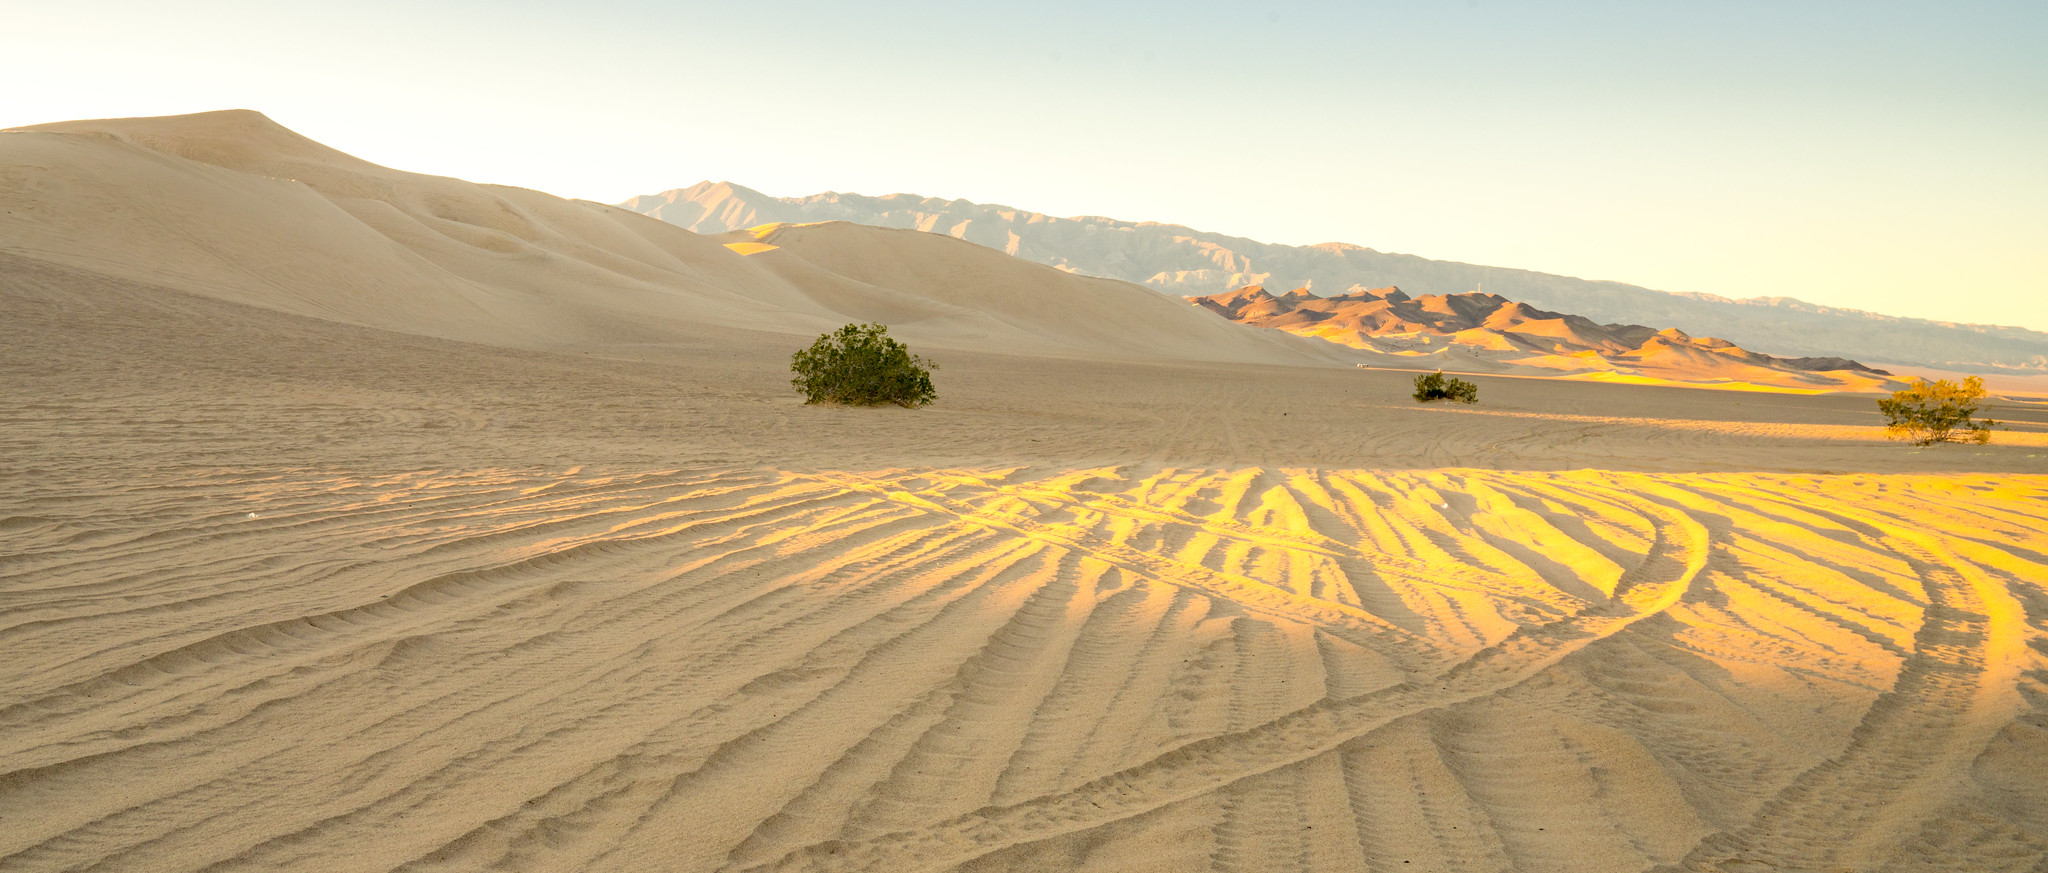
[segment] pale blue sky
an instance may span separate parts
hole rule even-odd
[[[2048,3],[1015,3],[341,3],[312,8],[248,2],[29,4],[0,0],[11,33],[0,59],[0,127],[82,118],[253,108],[332,146],[386,165],[608,202],[719,178],[783,196],[830,190],[960,197],[1050,212],[1172,222],[1275,242],[1347,241],[1391,251],[1738,297],[1778,296],[1934,319],[2048,326]]]

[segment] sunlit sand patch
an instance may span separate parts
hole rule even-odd
[[[1935,853],[1964,869],[1997,869],[2048,846],[2026,785],[2048,784],[2028,696],[2048,692],[2048,478],[2025,476],[1779,476],[1161,469],[796,471],[715,468],[601,474],[502,470],[377,476],[299,471],[147,478],[101,489],[31,488],[9,517],[0,692],[0,867],[330,867],[560,870],[1126,869],[1139,856],[1271,870],[1313,855],[1316,869],[1469,868],[1493,858],[1519,870],[1620,870],[1749,863],[1818,869]]]
[[[1762,384],[1738,380],[1709,378],[1693,380],[1662,378],[1643,374],[1617,371],[1597,371],[1588,373],[1567,374],[1557,377],[1567,379],[1611,383],[1695,388],[1762,393],[1813,395],[1829,393],[1834,389]]]
[[[736,242],[723,244],[729,249],[743,256],[756,254],[776,249],[780,247],[770,244],[757,242]]]
[[[1872,426],[1805,424],[1780,422],[1728,421],[1525,412],[1465,406],[1424,407],[1424,409],[1445,414],[1471,415],[1575,423],[1621,425],[1775,439],[1851,442],[1894,441],[1883,426]],[[1999,429],[1993,431],[1991,445],[2035,448],[2048,447],[2048,432]]]

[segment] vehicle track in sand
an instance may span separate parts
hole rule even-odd
[[[1927,606],[1910,650],[1890,687],[1870,706],[1843,750],[1801,775],[1759,807],[1746,825],[1707,837],[1673,869],[1709,871],[1745,868],[1784,870],[1868,869],[1891,856],[1891,848],[1914,833],[1958,794],[1968,765],[2015,714],[2014,686],[2024,665],[2026,626],[2022,608],[2000,582],[1944,547],[1938,538],[1877,514],[1843,507],[1803,508],[1837,520],[1875,549],[1886,550],[1907,564],[1923,586]],[[2038,846],[2048,859],[2048,842]]]
[[[1624,575],[1613,598],[1561,620],[1521,630],[1434,677],[1346,699],[1323,702],[1253,728],[1198,741],[1067,792],[959,816],[916,831],[894,833],[861,843],[829,842],[808,847],[772,863],[738,868],[754,873],[774,871],[938,870],[1008,847],[1128,818],[1325,753],[1356,737],[1394,721],[1494,693],[1526,680],[1569,654],[1677,603],[1707,561],[1707,530],[1678,512],[1661,507],[1648,510],[1657,517],[1656,540],[1641,564]]]
[[[0,870],[526,870],[1127,869],[1140,861],[1250,870],[1489,868],[1614,873],[1746,863],[1864,866],[1898,850],[2003,871],[2048,854],[2026,793],[2048,578],[2048,482],[2010,477],[1833,477],[1138,467],[821,470],[427,470],[371,475],[300,469],[159,471],[103,485],[36,479],[0,502],[0,822]],[[1965,804],[1973,830],[1929,834]]]

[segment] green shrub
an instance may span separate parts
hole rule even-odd
[[[1447,378],[1439,371],[1434,373],[1421,375],[1416,378],[1414,397],[1417,402],[1429,402],[1441,399],[1445,399],[1466,403],[1476,402],[1477,391],[1476,384],[1456,378]]]
[[[923,406],[936,398],[928,371],[937,365],[911,354],[905,345],[888,337],[885,325],[873,324],[848,324],[830,334],[821,335],[809,348],[795,353],[791,367],[795,377],[791,384],[806,397],[806,404],[825,403],[868,406],[891,403],[908,408]]]
[[[1918,377],[1905,388],[1878,402],[1880,411],[1886,418],[1888,434],[1896,439],[1909,439],[1922,446],[1945,442],[1989,443],[1991,429],[1999,425],[1994,421],[1973,421],[1985,392],[1981,377],[1969,376],[1960,384],[1946,380],[1929,381]]]

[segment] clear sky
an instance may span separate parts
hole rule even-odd
[[[8,33],[0,60],[0,125],[250,107],[324,143],[385,165],[608,202],[720,178],[778,195],[909,192],[1006,204],[1054,214],[1166,221],[1278,243],[1351,242],[1389,251],[1736,297],[1783,296],[1892,314],[2048,329],[2048,2],[1938,2],[1294,3],[1116,2],[530,2],[0,2]]]

